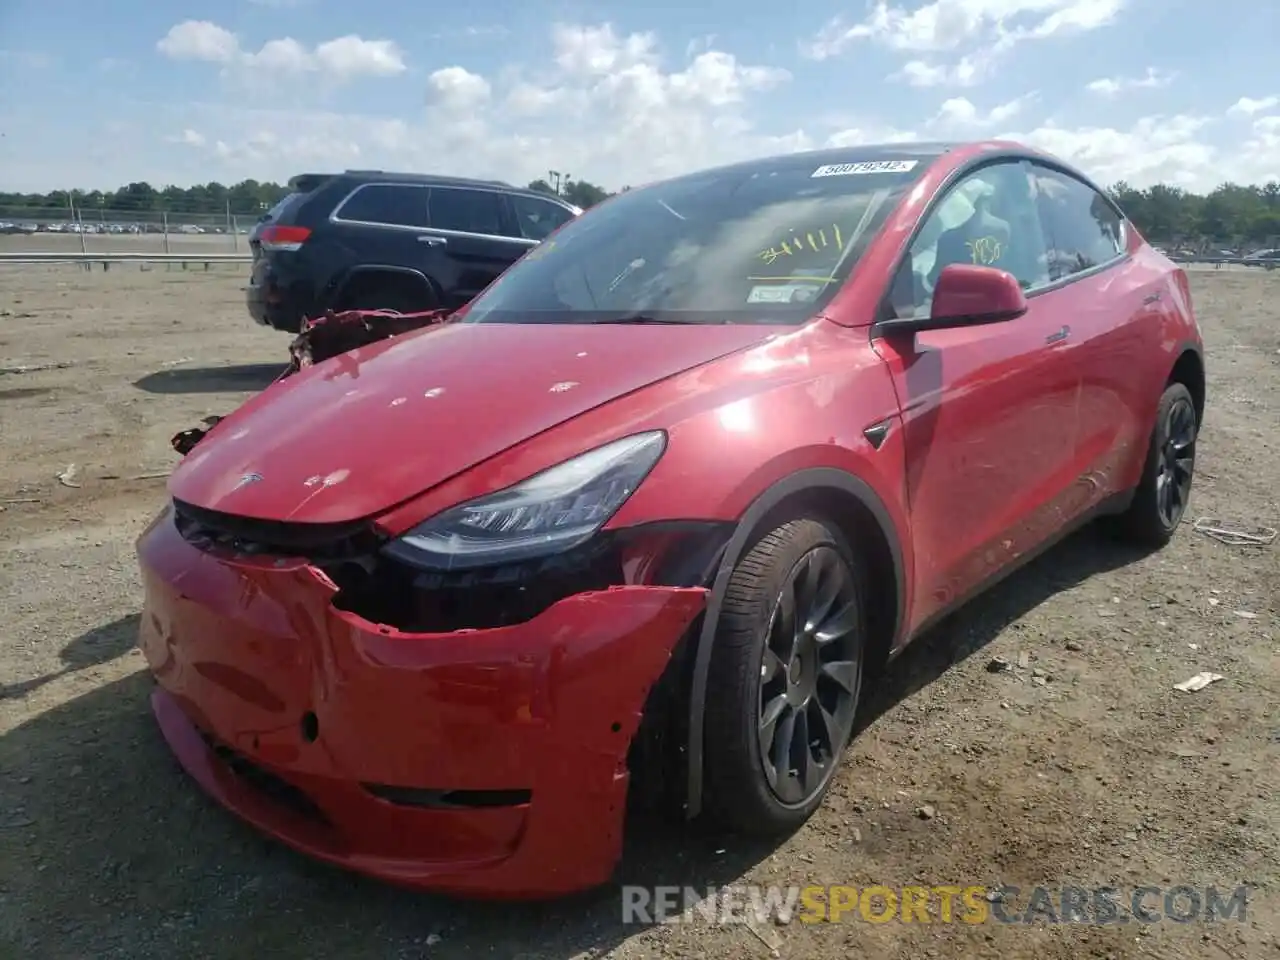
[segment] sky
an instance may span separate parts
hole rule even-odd
[[[1204,193],[1224,181],[1257,183],[1280,178],[1280,69],[1274,65],[1280,5],[1262,0],[761,0],[645,0],[492,0],[458,3],[393,0],[0,0],[0,190],[111,189],[138,179],[158,185],[286,179],[296,173],[351,168],[420,171],[525,182],[553,170],[615,189],[724,162],[818,147],[897,140],[1014,138],[1075,162],[1098,182],[1169,183]]]

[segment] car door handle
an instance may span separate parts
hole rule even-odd
[[[1143,305],[1150,305],[1161,301],[1162,295],[1158,292],[1146,296],[1143,301]]]
[[[1045,337],[1045,344],[1052,344],[1064,341],[1070,336],[1070,328],[1064,325],[1061,329]]]
[[[417,238],[418,242],[434,247],[447,246],[448,242],[447,238],[430,235],[422,235]]]

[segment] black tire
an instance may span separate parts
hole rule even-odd
[[[1187,387],[1179,382],[1167,386],[1159,402],[1142,476],[1127,511],[1115,518],[1113,529],[1122,537],[1138,544],[1158,548],[1168,544],[1187,510],[1194,473],[1196,447],[1199,425],[1193,398]]]
[[[784,523],[764,536],[740,559],[732,574],[718,624],[707,683],[705,723],[705,807],[713,822],[750,835],[773,836],[797,829],[821,805],[852,733],[861,689],[866,649],[863,576],[848,543],[834,526],[818,518],[800,518]],[[768,740],[776,757],[780,739],[792,744],[788,769],[807,757],[813,771],[806,784],[795,776],[775,774],[780,765],[768,762],[761,740]],[[793,609],[816,613],[808,630],[787,628],[785,596],[796,598]],[[800,655],[784,664],[766,660],[766,649],[776,650],[789,634]],[[785,700],[771,728],[762,723],[762,714],[773,711],[780,699]],[[791,729],[800,735],[787,737],[786,716],[795,717]],[[802,578],[809,572],[818,574],[810,589]],[[818,756],[797,744],[819,745]]]

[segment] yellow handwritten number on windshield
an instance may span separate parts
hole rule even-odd
[[[1001,241],[994,236],[985,236],[966,242],[971,258],[972,263],[976,265],[992,265],[1000,260],[1003,250]]]
[[[837,250],[843,247],[843,239],[839,226],[831,223],[829,230],[825,227],[794,231],[786,238],[757,254],[758,259],[767,265],[771,265],[781,258],[793,256],[811,251],[818,252],[833,245]]]

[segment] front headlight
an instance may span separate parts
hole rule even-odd
[[[386,546],[386,553],[417,567],[439,570],[458,570],[509,563],[562,552],[587,541],[617,512],[661,457],[666,445],[665,431],[650,431],[614,441],[544,471],[516,485],[450,509],[426,520]]]

